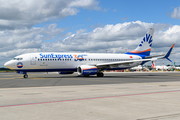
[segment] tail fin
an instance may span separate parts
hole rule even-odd
[[[141,42],[135,50],[125,53],[127,54],[131,54],[140,55],[149,56],[150,54],[152,44],[153,38],[154,28],[150,28],[149,32],[147,33]]]
[[[156,68],[155,64],[156,63],[152,61],[152,65],[153,63],[152,68],[156,69],[154,68]]]

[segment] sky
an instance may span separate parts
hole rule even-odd
[[[26,53],[39,52],[62,52],[95,53],[105,53],[106,51],[109,53],[124,53],[135,49],[151,27],[155,27],[151,55],[157,55],[166,53],[175,42],[174,53],[170,58],[180,66],[180,1],[178,0],[107,0],[37,0],[13,0],[0,0],[0,67],[4,67],[5,62],[14,58],[15,56]],[[157,60],[155,65],[172,64],[168,60]]]

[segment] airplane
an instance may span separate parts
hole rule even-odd
[[[169,70],[173,71],[174,70],[180,70],[180,67],[176,67],[175,62],[174,62],[173,66],[169,66]]]
[[[160,65],[162,66],[158,65],[156,67],[155,63],[153,63],[152,68],[154,68],[156,70],[168,70],[168,66],[164,65]]]
[[[175,62],[174,63],[172,67],[172,69],[176,70],[180,70],[180,67],[176,67]]]
[[[151,48],[153,40],[153,38],[154,28],[150,28],[149,32],[146,34],[140,42],[140,43],[135,50],[128,52],[124,54],[118,54],[96,53],[65,53],[51,52],[29,53],[20,55],[15,57],[11,60],[5,63],[4,66],[8,68],[16,71],[16,72],[24,75],[24,78],[28,78],[28,72],[59,72],[59,74],[72,74],[75,72],[77,72],[79,76],[82,76],[97,75],[97,77],[102,77],[104,76],[103,71],[106,70],[120,70],[127,69],[140,65],[142,65],[147,62],[165,58],[170,61],[172,61],[167,57],[169,57],[172,50],[175,44],[173,44],[171,48],[169,50],[165,55],[162,55],[150,56]]]
[[[153,63],[152,68],[154,68],[156,70],[162,70],[171,71],[176,69],[175,65],[175,61],[172,67],[171,65],[168,66],[164,65],[158,66],[160,65],[155,66],[155,63]]]
[[[175,65],[175,61],[174,63],[171,67],[171,65],[168,66],[168,71],[174,71],[176,69]]]
[[[180,67],[175,67],[176,70],[180,70]]]
[[[132,70],[136,70],[134,71],[139,70],[143,70],[143,69],[142,65],[140,65],[130,68]]]
[[[149,71],[150,70],[146,67],[141,65],[139,65],[137,66],[130,68],[130,70],[138,71],[137,70],[139,71],[141,70],[145,70]]]

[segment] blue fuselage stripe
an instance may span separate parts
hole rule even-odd
[[[68,69],[18,69],[17,71],[17,69],[14,71],[21,72],[58,72],[62,71],[71,72],[77,72],[77,68],[70,68]],[[129,69],[127,68],[107,68],[105,69],[102,70],[120,70]]]
[[[77,68],[71,68],[69,69],[22,69],[14,70],[18,72],[18,71],[29,72],[56,72],[63,71],[72,72],[76,72],[77,70]]]

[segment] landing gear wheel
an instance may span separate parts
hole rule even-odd
[[[26,74],[22,77],[27,78],[28,78],[28,75]]]
[[[103,77],[105,75],[102,73],[97,73],[97,77]]]

